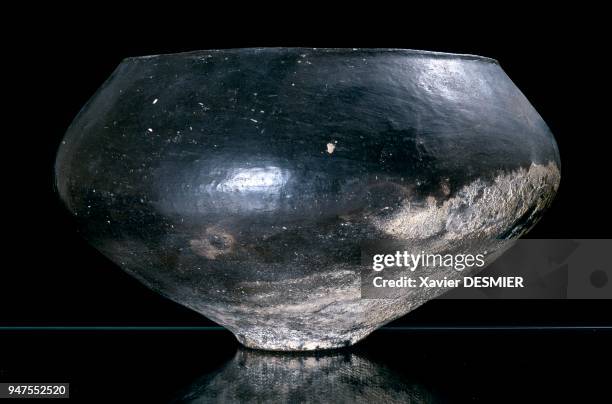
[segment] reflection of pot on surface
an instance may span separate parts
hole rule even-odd
[[[316,350],[352,345],[379,327],[444,292],[434,288],[423,294],[397,299],[364,300],[360,293],[360,247],[364,241],[417,239],[426,241],[425,251],[448,240],[516,238],[531,228],[551,201],[559,183],[559,158],[555,141],[542,119],[495,61],[483,57],[391,49],[317,49],[279,48],[208,51],[125,59],[74,120],[59,149],[56,165],[56,182],[61,199],[76,218],[83,233],[95,247],[150,288],[228,328],[245,346],[273,350]],[[429,252],[444,253],[443,247]]]
[[[221,403],[250,402],[273,403],[428,403],[437,402],[431,393],[419,384],[406,381],[384,366],[377,364],[354,353],[339,351],[332,354],[277,354],[251,350],[239,349],[234,358],[216,372],[202,377],[177,396],[175,403]]]

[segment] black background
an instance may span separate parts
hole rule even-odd
[[[289,16],[264,19],[256,15],[238,19],[233,13],[201,12],[188,16],[149,19],[146,15],[126,16],[119,10],[106,14],[92,11],[75,17],[30,20],[26,35],[20,30],[5,34],[13,46],[5,52],[5,66],[11,70],[5,77],[5,110],[3,130],[4,245],[0,284],[0,325],[214,325],[200,315],[159,296],[145,288],[91,248],[79,236],[70,219],[59,203],[53,189],[53,167],[55,151],[73,117],[124,57],[212,48],[263,46],[350,47],[393,47],[476,54],[495,58],[548,123],[558,142],[562,164],[562,183],[552,208],[528,236],[532,238],[610,238],[609,189],[609,102],[605,100],[610,73],[602,53],[606,47],[604,27],[597,18],[597,12],[572,12],[563,18],[550,15],[533,15],[526,9],[506,19],[495,17],[441,21],[433,14],[399,15],[399,9],[359,18],[343,15],[316,20],[298,9]],[[454,301],[439,300],[429,303],[391,325],[418,325],[539,326],[612,325],[612,301]],[[2,332],[0,343],[62,347],[81,342],[90,356],[98,344],[105,344],[102,352],[113,351],[107,344],[126,345],[118,352],[136,352],[131,359],[145,363],[157,349],[156,344],[187,344],[178,354],[204,362],[209,360],[187,350],[196,346],[197,333],[183,339],[150,333],[141,338],[127,332],[124,338],[94,331],[83,334]],[[18,366],[18,355],[0,356],[0,378],[16,378],[30,374],[74,377],[81,362],[73,360],[71,370],[53,373],[48,367]],[[159,360],[169,366],[180,366],[168,352],[158,355]],[[121,367],[119,358],[108,366],[108,370]],[[501,345],[516,338],[498,336]],[[232,344],[230,335],[224,335],[222,345]],[[534,341],[543,345],[548,338],[539,335]],[[223,349],[207,358],[214,361]],[[2,367],[2,358],[13,365]],[[579,344],[590,343],[582,335]],[[99,352],[91,361],[102,360]]]

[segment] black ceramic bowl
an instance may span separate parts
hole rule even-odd
[[[57,154],[56,181],[60,196],[94,246],[149,287],[229,328],[246,346],[277,350],[311,350],[349,345],[443,291],[411,292],[395,299],[362,299],[360,293],[360,246],[367,240],[421,240],[419,245],[442,251],[447,240],[517,238],[531,227],[551,201],[559,184],[559,157],[555,141],[545,123],[495,60],[477,56],[394,49],[341,49],[267,48],[205,51],[125,59],[73,121]],[[440,271],[440,276],[456,277],[463,274]]]

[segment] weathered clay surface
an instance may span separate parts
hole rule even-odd
[[[418,240],[419,248],[442,253],[468,239],[512,239],[531,229],[551,201],[560,182],[559,157],[554,140],[545,123],[496,62],[482,57],[401,50],[290,49],[208,51],[126,59],[75,119],[60,148],[56,165],[56,180],[60,196],[94,246],[149,287],[229,328],[246,346],[275,350],[311,350],[351,345],[382,325],[446,291],[441,289],[406,292],[393,299],[369,300],[360,297],[360,244],[369,240]],[[439,271],[439,276],[457,277],[471,274]]]

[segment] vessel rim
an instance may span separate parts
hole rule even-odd
[[[173,53],[164,53],[149,55],[133,56],[124,58],[123,61],[141,60],[164,57],[177,56],[182,56],[186,57],[193,56],[200,56],[207,53],[226,53],[228,54],[242,52],[249,52],[281,50],[288,51],[314,51],[322,53],[331,52],[361,53],[384,52],[403,54],[407,56],[420,56],[436,58],[460,59],[482,61],[496,64],[500,64],[497,60],[489,57],[465,53],[456,53],[399,48],[327,48],[305,47],[248,47],[244,48],[206,49]]]

